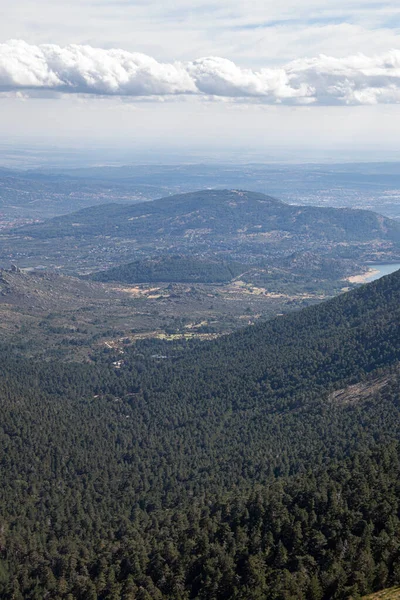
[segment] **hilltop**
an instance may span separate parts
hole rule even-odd
[[[170,255],[141,260],[95,273],[90,278],[96,281],[107,282],[117,281],[127,283],[162,282],[215,283],[225,283],[230,281],[235,277],[248,270],[247,266],[232,262],[203,259],[197,257],[176,255]]]
[[[129,236],[139,241],[158,240],[162,238],[189,238],[196,241],[210,239],[214,236],[228,236],[239,240],[255,238],[258,242],[275,243],[283,241],[286,236],[299,235],[309,239],[339,242],[383,240],[400,242],[400,223],[368,211],[360,210],[288,205],[265,194],[235,190],[204,190],[197,192],[183,194],[134,205],[111,204],[88,208],[72,214],[54,218],[44,223],[23,227],[20,232],[36,238],[51,238],[108,235],[119,237]]]
[[[106,204],[89,208],[42,222],[15,228],[5,233],[0,240],[0,262],[6,266],[12,261],[23,267],[47,266],[71,275],[83,274],[137,261],[168,255],[189,255],[200,260],[230,262],[248,265],[268,264],[273,267],[285,266],[281,261],[295,253],[299,256],[309,252],[321,259],[353,260],[355,274],[360,273],[363,264],[374,262],[395,262],[400,259],[400,223],[369,211],[292,205],[259,193],[236,190],[204,190],[137,204]]]
[[[216,164],[134,165],[67,168],[68,159],[76,159],[75,151],[73,156],[63,156],[63,167],[27,171],[5,170],[0,171],[0,209],[3,214],[25,217],[45,218],[78,210],[87,206],[112,202],[131,202],[137,199],[150,200],[168,195],[194,191],[198,189],[241,189],[269,194],[290,203],[325,206],[366,208],[394,218],[400,216],[396,193],[400,186],[399,163],[321,164]]]

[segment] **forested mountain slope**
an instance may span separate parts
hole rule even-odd
[[[139,240],[157,239],[163,236],[178,237],[193,235],[208,238],[215,235],[224,236],[257,235],[280,231],[298,235],[306,235],[312,238],[335,241],[369,241],[377,239],[400,242],[400,223],[369,211],[289,205],[260,193],[232,190],[204,190],[196,192],[178,195],[136,205],[125,205],[111,204],[88,208],[72,214],[54,218],[43,223],[21,228],[20,232],[37,238],[108,235],[119,237],[129,236]]]
[[[286,283],[296,282],[299,286],[308,284],[311,279],[320,281],[328,280],[336,283],[354,271],[354,261],[336,259],[309,252],[294,254],[277,262],[276,266],[272,267],[268,260],[264,260],[252,265],[214,258],[205,258],[188,255],[162,255],[151,258],[143,259],[101,271],[97,271],[87,276],[88,279],[103,282],[141,283],[162,282],[213,283],[226,283],[239,276],[248,282],[267,286],[269,291],[274,291],[276,285],[284,287]]]
[[[118,281],[125,283],[160,282],[185,282],[218,283],[227,282],[249,269],[244,265],[229,261],[221,261],[181,255],[172,255],[140,260],[103,271],[94,273],[90,278],[95,281],[106,282]]]
[[[112,355],[99,356],[95,365],[71,365],[25,362],[9,347],[3,348],[0,378],[1,424],[1,543],[0,596],[5,598],[152,599],[212,599],[323,600],[348,598],[400,583],[400,463],[399,459],[400,413],[400,271],[321,305],[244,330],[208,344],[166,344],[145,342],[124,353],[119,370]],[[362,393],[354,394],[354,386],[361,386]]]

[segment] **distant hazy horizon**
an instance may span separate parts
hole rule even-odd
[[[79,140],[57,140],[53,143],[42,140],[14,140],[0,143],[0,168],[22,169],[47,168],[73,168],[102,166],[119,167],[129,165],[198,165],[202,164],[221,165],[269,165],[279,164],[290,165],[358,163],[400,163],[400,149],[386,149],[380,152],[375,148],[352,149],[346,148],[315,149],[304,147],[253,148],[249,147],[188,147],[176,145],[171,147],[154,144],[145,146],[117,144],[111,140],[96,144]]]

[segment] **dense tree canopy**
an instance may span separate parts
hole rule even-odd
[[[95,273],[90,278],[102,282],[117,281],[125,283],[160,282],[187,282],[218,283],[227,282],[249,268],[237,263],[218,260],[204,259],[183,255],[169,255],[156,258],[140,260]]]
[[[88,599],[215,599],[320,600],[352,598],[400,581],[400,447],[399,310],[400,272],[336,299],[205,344],[181,342],[174,344],[146,341],[127,349],[117,370],[113,351],[93,356],[93,364],[38,363],[24,359],[13,346],[1,347],[0,397],[2,416],[0,428],[1,468],[0,515],[0,596],[6,600],[27,598]]]

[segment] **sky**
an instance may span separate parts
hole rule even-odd
[[[45,0],[0,0],[0,130],[3,142],[14,144],[123,148],[134,152],[180,153],[184,157],[230,156],[275,160],[400,159],[400,2],[299,0],[201,1],[68,0],[68,4]]]

